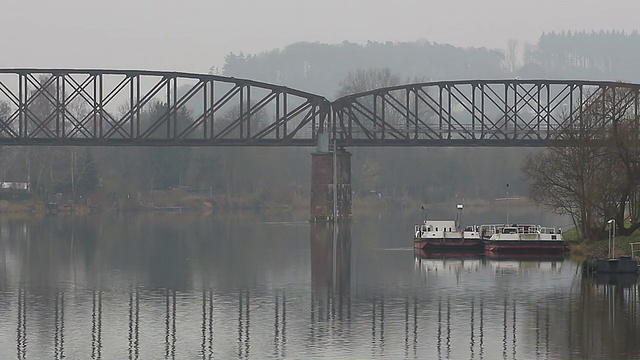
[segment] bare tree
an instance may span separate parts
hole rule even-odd
[[[506,65],[507,69],[510,73],[514,73],[517,68],[518,57],[517,54],[518,43],[516,39],[509,39],[507,43],[506,61]]]
[[[617,89],[604,92],[591,102],[583,107],[582,116],[573,128],[567,128],[563,131],[562,138],[565,142],[565,146],[552,148],[529,157],[523,166],[523,170],[530,184],[531,197],[535,201],[559,213],[571,216],[581,237],[587,240],[596,240],[602,236],[608,219],[616,219],[617,232],[622,235],[628,235],[640,227],[637,211],[630,211],[634,216],[626,217],[629,204],[638,204],[640,189],[640,161],[638,132],[631,107],[634,97],[630,90]],[[632,221],[628,227],[624,224],[628,219]]]
[[[340,89],[338,93],[338,97],[342,97],[348,95],[367,91],[399,85],[401,82],[401,78],[399,75],[392,73],[391,69],[387,68],[380,69],[376,68],[371,68],[366,70],[356,70],[358,71],[348,73],[345,79],[340,82]]]

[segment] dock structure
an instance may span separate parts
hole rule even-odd
[[[634,242],[629,244],[631,249],[631,257],[637,261],[640,261],[640,242]],[[636,252],[638,252],[638,253],[636,256]]]
[[[626,255],[621,255],[616,258],[588,258],[583,261],[583,272],[586,274],[613,273],[636,274],[638,273],[638,260],[632,256]]]

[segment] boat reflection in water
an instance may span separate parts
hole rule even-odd
[[[637,283],[638,279],[638,275],[631,273],[598,273],[590,275],[584,277],[589,278],[592,283],[596,285],[610,285],[617,286],[621,288],[630,288]]]
[[[555,254],[551,253],[545,254],[506,254],[487,251],[485,256],[494,273],[506,274],[505,273],[521,274],[533,272],[541,273],[546,272],[552,273],[561,271],[565,257],[563,253]]]
[[[469,271],[476,271],[484,262],[484,257],[482,253],[476,252],[459,252],[455,251],[447,252],[432,252],[417,248],[415,248],[414,252],[416,260],[416,266],[421,268],[428,272],[434,272],[453,271],[463,269]]]
[[[489,251],[481,252],[431,252],[420,249],[415,249],[416,267],[420,267],[427,272],[445,272],[454,270],[477,271],[481,268],[488,267],[495,273],[512,273],[541,272],[557,272],[561,271],[562,265],[566,258],[564,254],[560,253],[556,254],[552,253],[530,254],[506,253],[498,253]]]

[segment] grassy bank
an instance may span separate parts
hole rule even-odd
[[[569,242],[572,255],[583,257],[591,256],[596,257],[604,257],[608,256],[609,240],[608,238],[589,242],[579,240],[575,230],[571,230],[564,233],[565,239]],[[630,243],[640,242],[640,232],[636,231],[631,236],[615,236],[615,255],[632,255]],[[640,246],[635,246],[635,256],[640,256]]]

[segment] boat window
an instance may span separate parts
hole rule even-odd
[[[436,226],[435,231],[438,231],[438,227],[437,228]]]

